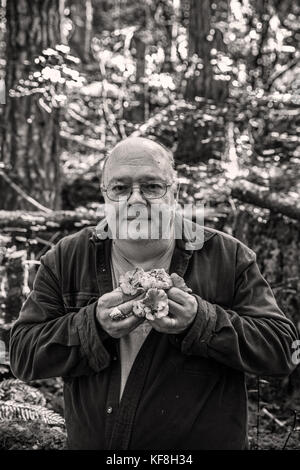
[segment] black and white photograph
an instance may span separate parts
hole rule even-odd
[[[297,0],[13,0],[0,0],[0,451],[14,451],[6,455],[38,455],[41,450],[57,456],[79,451],[99,451],[99,465],[135,468],[172,465],[189,467],[203,464],[203,451],[243,451],[250,456],[266,451],[300,451],[300,5]]]

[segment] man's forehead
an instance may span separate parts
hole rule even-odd
[[[171,171],[172,167],[170,162],[170,158],[166,150],[158,144],[148,139],[140,138],[128,138],[117,145],[112,151],[108,159],[105,171],[107,173],[106,178],[112,172],[114,173],[117,169],[122,172],[122,168],[125,169],[129,167],[142,168],[150,168],[154,170],[162,171],[163,173]]]
[[[125,159],[131,156],[138,158],[144,155],[154,157],[160,157],[164,159],[169,159],[167,151],[159,144],[149,139],[143,138],[136,138],[132,137],[124,140],[115,146],[111,153],[111,157],[118,156],[116,157],[122,158],[124,157]]]

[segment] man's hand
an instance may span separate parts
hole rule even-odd
[[[178,288],[172,287],[167,291],[169,308],[169,315],[160,319],[156,318],[155,320],[149,322],[153,328],[160,332],[170,334],[177,334],[181,333],[191,325],[196,315],[198,307],[197,301],[195,297],[186,292],[185,292]]]
[[[103,295],[99,298],[97,308],[97,319],[103,329],[113,338],[120,338],[128,334],[144,321],[144,318],[139,318],[134,315],[133,314],[122,320],[117,321],[110,319],[110,313],[114,307],[118,307],[122,313],[126,314],[132,312],[133,301],[141,298],[143,294],[134,297],[124,294],[119,287],[111,292]]]

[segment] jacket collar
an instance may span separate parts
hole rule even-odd
[[[108,228],[107,223],[101,231],[102,236],[100,235],[98,230],[96,230],[97,226],[91,227],[92,231],[90,236],[90,240],[96,243],[102,242],[110,238],[107,236],[108,232]],[[204,237],[203,244],[212,238],[216,233],[214,229],[203,226],[204,230]],[[180,246],[181,249],[184,249],[185,240],[178,240],[180,239],[176,240],[176,245]],[[194,251],[192,250],[185,250],[188,251]]]
[[[106,239],[101,239],[98,234],[100,233],[93,226],[90,238],[95,244],[97,249],[95,263],[96,261],[96,268],[98,285],[101,295],[112,290],[112,281],[110,269],[110,262],[111,240],[108,236]],[[177,239],[170,265],[170,274],[175,272],[182,277],[184,277],[194,250],[187,250],[185,247],[185,241]],[[202,248],[205,243],[213,237],[217,232],[212,229],[208,229],[204,227],[204,236]]]

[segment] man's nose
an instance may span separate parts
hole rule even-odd
[[[137,186],[133,186],[132,189],[131,194],[128,200],[128,204],[134,204],[141,203],[145,204],[146,203],[145,199],[144,199],[139,187]]]

